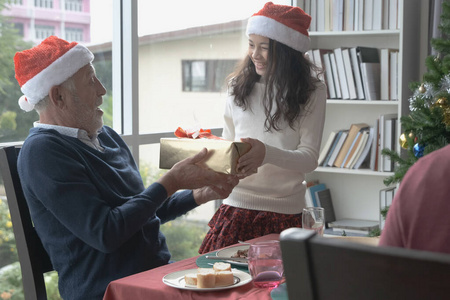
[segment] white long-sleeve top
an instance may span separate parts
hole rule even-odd
[[[242,138],[250,137],[259,140],[265,144],[266,152],[262,166],[258,168],[257,173],[242,179],[229,196],[223,203],[231,206],[254,210],[269,211],[287,214],[299,214],[305,206],[305,194],[306,188],[304,184],[305,174],[315,170],[318,164],[318,159],[324,124],[326,104],[326,86],[322,83],[317,84],[317,90],[312,94],[306,109],[296,123],[293,130],[286,122],[281,127],[280,131],[267,132],[264,127],[265,115],[262,100],[264,94],[265,84],[257,82],[249,98],[249,108],[244,110],[234,104],[234,96],[228,96],[225,107],[223,137],[228,140],[238,141]]]

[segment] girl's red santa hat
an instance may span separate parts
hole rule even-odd
[[[62,83],[71,77],[80,69],[93,61],[94,57],[91,51],[84,46],[76,42],[68,42],[55,36],[50,36],[44,40],[38,45],[28,50],[16,53],[14,57],[15,69],[15,77],[19,84],[24,95],[19,100],[20,108],[26,111],[31,111],[38,102],[47,96],[51,87]]]
[[[294,49],[303,53],[310,49],[310,40],[308,31],[311,21],[311,17],[300,8],[291,6],[274,4],[271,2],[267,2],[261,10],[254,14],[249,18],[246,32],[247,36],[254,34],[263,36],[284,44]]]

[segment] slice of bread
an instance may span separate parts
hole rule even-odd
[[[215,287],[216,279],[216,274],[214,270],[212,269],[207,269],[203,268],[200,270],[199,268],[197,275],[197,287],[200,288],[211,288]]]
[[[215,264],[214,262],[213,268],[216,272],[227,271],[231,271],[231,264],[229,263],[220,262],[216,262]]]
[[[222,271],[216,272],[215,286],[228,286],[234,284],[234,277],[232,272],[228,270],[229,271]]]
[[[190,273],[185,275],[185,282],[188,286],[189,285],[197,286],[197,273]]]

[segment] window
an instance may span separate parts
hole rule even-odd
[[[65,10],[70,11],[77,11],[81,12],[83,7],[82,6],[82,0],[66,0],[65,3]]]
[[[55,30],[53,26],[43,25],[36,25],[35,30],[35,38],[38,40],[42,40],[49,36],[54,35]]]
[[[83,41],[83,30],[79,28],[66,28],[65,31],[65,35],[67,36],[64,38],[68,41]]]
[[[35,7],[46,8],[51,8],[49,9],[53,8],[53,0],[35,0],[34,3],[35,3]]]
[[[187,60],[182,61],[183,79],[183,91],[188,92],[220,92],[224,86],[226,77],[231,73],[238,60],[197,60],[193,61]]]

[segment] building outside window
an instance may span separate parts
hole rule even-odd
[[[53,0],[35,0],[34,2],[36,7],[45,8],[49,8],[49,9],[53,8]]]
[[[42,40],[49,36],[54,35],[55,33],[55,29],[53,26],[47,25],[36,25],[35,28],[35,38],[38,40]]]
[[[80,13],[83,9],[82,2],[82,0],[66,0],[65,3],[65,10],[72,11],[80,11]]]
[[[83,39],[83,30],[79,28],[69,28],[69,27],[65,29],[65,39],[69,41],[82,41]]]

